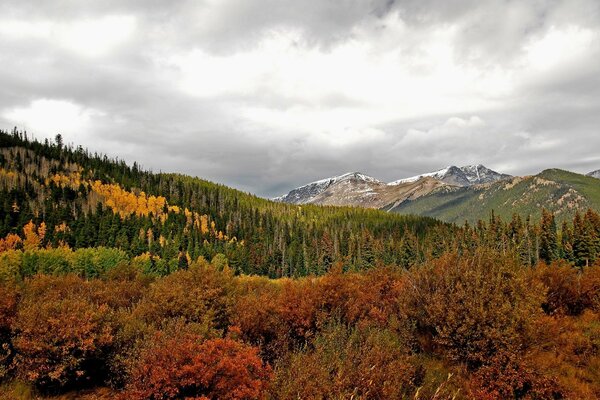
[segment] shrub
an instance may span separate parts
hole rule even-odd
[[[233,300],[233,276],[229,270],[218,271],[210,265],[202,265],[192,264],[188,270],[180,270],[155,282],[151,285],[147,294],[140,302],[134,311],[135,316],[150,324],[160,327],[164,322],[174,318],[183,318],[186,322],[203,323],[224,331],[228,326]]]
[[[362,329],[350,329],[338,324],[333,324],[315,338],[313,345],[293,354],[279,364],[276,370],[277,374],[272,389],[272,397],[281,399],[296,398],[326,399],[333,398],[377,398],[384,399],[406,398],[412,395],[422,383],[425,371],[414,362],[400,338],[390,331],[376,328]]]
[[[472,256],[447,255],[409,273],[410,289],[403,300],[406,314],[416,322],[418,335],[425,350],[441,350],[444,355],[452,361],[464,362],[473,370],[500,351],[518,352],[523,350],[531,331],[532,322],[540,315],[544,291],[541,285],[527,279],[521,266],[514,259],[487,252],[477,252]]]
[[[105,368],[105,360],[113,339],[111,326],[109,322],[109,308],[104,304],[97,304],[90,300],[90,285],[72,274],[62,277],[36,276],[27,282],[18,309],[14,329],[16,333],[14,345],[16,351],[15,362],[20,377],[43,389],[57,390],[84,383],[96,382],[102,379]]]
[[[201,342],[201,338],[193,335],[187,335],[183,337],[168,338],[158,333],[147,348],[143,350],[131,373],[131,379],[123,398],[132,400],[193,398],[204,399],[258,399],[264,397],[271,373],[269,367],[264,365],[258,355],[258,349],[230,339],[214,339]]]

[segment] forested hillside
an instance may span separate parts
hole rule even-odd
[[[15,131],[10,134],[0,131],[0,237],[14,234],[23,236],[25,226],[44,231],[39,241],[42,248],[67,246],[74,249],[99,246],[122,249],[131,257],[144,255],[157,273],[166,273],[186,264],[200,256],[210,259],[217,254],[224,254],[235,271],[276,277],[324,273],[335,259],[344,259],[349,269],[362,269],[374,266],[376,260],[399,264],[402,246],[419,246],[431,228],[441,234],[453,229],[432,219],[406,216],[389,216],[382,212],[361,209],[286,205],[269,201],[200,179],[176,174],[156,174],[103,155],[92,154],[80,147],[65,146],[60,139],[43,143],[28,140],[25,133]]]

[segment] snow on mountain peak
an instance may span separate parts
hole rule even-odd
[[[425,177],[431,177],[446,183],[459,186],[469,186],[475,184],[488,183],[503,179],[510,177],[509,175],[497,173],[481,164],[469,165],[460,167],[450,166],[436,171],[402,179],[392,182],[388,185],[398,185],[400,184],[414,182]]]
[[[349,183],[355,181],[376,184],[382,184],[382,182],[374,178],[359,172],[349,172],[338,176],[327,178],[312,182],[300,187],[294,189],[285,195],[274,198],[273,201],[278,201],[296,204],[305,204],[326,190],[331,186],[338,183]]]

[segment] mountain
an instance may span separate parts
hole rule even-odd
[[[273,200],[293,204],[312,204],[336,206],[349,206],[380,209],[385,208],[392,208],[406,200],[416,198],[444,185],[441,181],[428,177],[416,181],[393,185],[382,182],[374,178],[358,172],[354,172],[313,182],[293,190],[288,193]]]
[[[591,177],[556,169],[548,169],[535,176],[515,177],[491,183],[459,187],[447,185],[418,198],[406,201],[390,210],[396,212],[434,217],[449,222],[461,223],[467,221],[473,223],[480,219],[487,219],[492,212],[505,219],[510,219],[514,213],[524,216],[530,215],[536,220],[540,217],[542,208],[553,212],[560,221],[572,218],[576,211],[584,211],[590,208],[600,211],[600,186],[597,180]]]
[[[492,170],[480,164],[476,165],[470,165],[461,167],[451,166],[436,171],[415,176],[398,180],[390,183],[390,185],[396,185],[410,182],[414,182],[425,177],[430,177],[451,185],[458,186],[469,186],[479,184],[489,183],[509,178],[512,176],[506,174],[502,174]]]
[[[273,200],[286,203],[295,204],[302,204],[313,203],[315,198],[333,186],[340,187],[346,191],[353,187],[359,187],[368,190],[369,187],[384,184],[376,179],[358,172],[352,172],[338,176],[319,180],[294,189],[287,194],[273,199]]]
[[[348,173],[338,176],[319,180],[291,190],[288,194],[272,199],[276,201],[293,204],[313,204],[339,206],[352,206],[369,208],[390,209],[397,207],[402,202],[418,198],[446,185],[464,187],[473,185],[493,182],[509,178],[509,175],[498,173],[481,165],[459,167],[452,166],[433,172],[395,181],[390,183],[386,183],[358,172]]]
[[[593,171],[587,174],[587,176],[589,176],[600,179],[600,170],[595,170],[597,171]]]

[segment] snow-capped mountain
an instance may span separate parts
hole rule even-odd
[[[408,183],[417,181],[425,177],[430,177],[448,184],[458,186],[469,186],[477,184],[489,183],[504,179],[510,178],[512,176],[506,174],[502,174],[492,170],[480,164],[476,165],[469,165],[461,167],[451,166],[436,171],[415,176],[398,180],[390,183],[390,185],[395,185]]]
[[[359,172],[352,172],[338,176],[319,180],[294,189],[287,194],[273,199],[273,200],[283,202],[294,204],[302,204],[311,203],[314,198],[324,192],[333,185],[341,185],[347,188],[358,185],[382,185],[383,183],[372,177],[363,174]]]
[[[591,172],[586,175],[589,176],[600,179],[600,170],[596,170],[596,171]]]
[[[369,208],[391,208],[408,199],[413,199],[428,193],[446,184],[438,180],[426,177],[418,181],[395,185],[391,185],[357,172],[316,181],[292,190],[286,195],[278,197],[272,200],[296,204],[311,204],[345,206],[355,206]]]
[[[287,194],[272,200],[294,204],[312,204],[346,206],[355,206],[386,209],[394,207],[407,200],[412,200],[430,193],[443,186],[468,186],[485,183],[489,183],[510,177],[509,175],[501,174],[491,170],[481,165],[459,167],[452,166],[436,171],[388,183],[376,179],[358,172],[347,173],[339,176],[319,180],[292,190]]]

